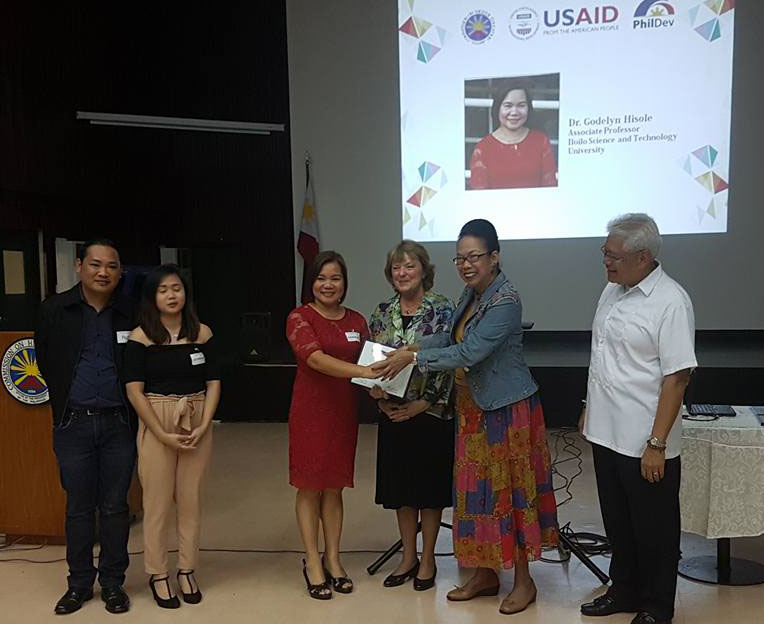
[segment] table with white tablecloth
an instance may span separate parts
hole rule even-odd
[[[682,439],[682,474],[680,494],[682,530],[717,540],[717,557],[694,557],[680,562],[680,574],[689,578],[723,584],[752,584],[764,582],[764,566],[755,562],[729,558],[730,538],[764,535],[764,427],[749,407],[733,406],[737,416],[706,421],[684,420]]]

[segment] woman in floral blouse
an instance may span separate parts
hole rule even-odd
[[[444,372],[422,374],[415,370],[404,403],[391,401],[378,387],[371,391],[372,397],[378,399],[381,417],[378,435],[376,501],[385,508],[396,510],[403,549],[403,557],[397,569],[385,579],[384,586],[391,587],[400,585],[413,578],[414,590],[425,590],[434,586],[436,571],[434,552],[443,508],[452,506],[452,479],[454,448],[453,412],[450,400],[453,378],[452,373]],[[447,336],[451,329],[453,305],[447,298],[432,292],[435,270],[425,249],[416,242],[404,240],[388,253],[384,274],[396,291],[392,298],[378,305],[371,317],[370,328],[372,340],[397,348],[419,342],[425,337],[444,332]],[[421,562],[417,557],[416,543],[417,525],[421,519],[423,544]]]

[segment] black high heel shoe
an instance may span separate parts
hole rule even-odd
[[[317,584],[311,584],[307,572],[307,565],[305,559],[303,559],[303,575],[305,579],[308,591],[311,598],[319,600],[328,600],[332,598],[332,594],[329,582],[327,581]]]
[[[170,609],[176,609],[180,607],[180,602],[177,596],[172,594],[172,590],[169,584],[169,580],[167,576],[159,578],[152,578],[148,581],[155,601],[159,607]],[[155,588],[155,584],[162,581],[166,583],[170,598],[163,598],[159,596]]]
[[[195,570],[185,571],[178,570],[176,577],[178,581],[179,586],[184,602],[191,604],[198,604],[202,599],[202,594],[199,588],[198,584],[193,576]],[[181,584],[180,583],[180,576],[185,576],[189,586],[193,589],[195,582],[197,587],[196,591],[189,593],[185,593]]]
[[[332,585],[333,589],[339,593],[348,594],[352,592],[354,588],[353,582],[348,576],[338,577],[333,577],[326,566],[322,556],[322,566],[328,582]]]
[[[418,560],[417,563],[409,570],[400,575],[391,574],[386,577],[383,582],[383,587],[395,587],[403,584],[410,579],[415,577],[419,569],[420,563]]]
[[[430,578],[426,579],[421,579],[415,576],[413,583],[413,587],[415,591],[424,591],[431,588],[435,585],[435,580],[437,573],[437,567],[435,567],[433,574]]]

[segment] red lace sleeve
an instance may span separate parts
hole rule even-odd
[[[469,186],[473,189],[483,189],[488,188],[489,181],[488,168],[484,160],[483,150],[481,146],[482,140],[473,150],[470,162],[470,178],[468,182]]]
[[[540,186],[544,187],[557,186],[557,168],[554,154],[552,150],[550,142],[548,138],[544,135],[541,156],[541,175]]]
[[[298,309],[293,311],[287,318],[287,338],[298,360],[306,361],[311,354],[322,349],[321,345],[314,329],[306,315]]]

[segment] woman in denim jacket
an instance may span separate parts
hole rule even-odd
[[[500,613],[519,613],[536,600],[536,588],[529,572],[529,561],[538,560],[543,548],[557,546],[557,516],[543,414],[535,383],[522,356],[522,307],[517,291],[499,267],[499,243],[495,228],[490,222],[478,218],[465,224],[460,233],[454,262],[466,286],[458,303],[451,335],[437,335],[400,349],[375,369],[390,377],[414,360],[421,372],[455,370],[458,420],[454,470],[454,550],[461,567],[476,569],[468,583],[448,593],[447,599],[457,601],[499,594],[499,570],[515,567],[514,587],[500,605]]]

